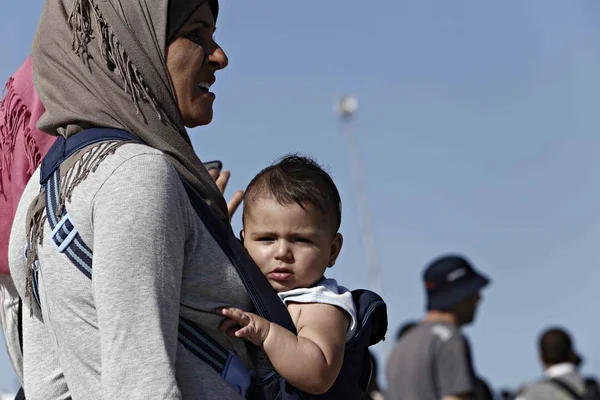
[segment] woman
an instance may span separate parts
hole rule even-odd
[[[24,383],[27,399],[172,398],[237,398],[241,397],[217,373],[178,342],[179,316],[197,325],[250,366],[245,342],[223,336],[217,329],[222,319],[214,310],[220,307],[249,308],[250,303],[239,276],[192,208],[181,179],[198,192],[225,223],[228,209],[219,191],[194,152],[184,128],[210,123],[214,96],[208,89],[215,79],[214,73],[227,66],[227,58],[213,38],[218,7],[216,0],[143,0],[137,1],[47,0],[33,46],[34,80],[39,95],[47,110],[37,126],[47,133],[69,137],[89,127],[113,127],[134,133],[146,145],[111,141],[85,148],[61,165],[60,202],[64,204],[83,241],[93,249],[93,279],[88,279],[61,253],[47,243],[52,234],[43,212],[43,196],[39,196],[39,170],[34,174],[23,195],[13,225],[9,254],[11,271],[18,290],[30,310],[24,313]],[[32,299],[27,279],[33,266],[39,269],[40,309]],[[29,263],[22,255],[27,244]]]

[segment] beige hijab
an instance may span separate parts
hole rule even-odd
[[[178,29],[205,0],[47,0],[35,38],[32,51],[35,85],[46,111],[37,123],[39,129],[50,134],[69,137],[88,127],[109,127],[123,129],[134,134],[151,147],[163,151],[180,174],[209,204],[221,219],[227,220],[227,206],[221,194],[194,151],[180,115],[165,59],[167,41],[172,35],[174,28]],[[213,0],[211,5],[215,11],[217,2]]]
[[[222,195],[194,151],[180,115],[173,87],[166,66],[165,58],[167,43],[173,40],[176,32],[202,3],[209,1],[216,19],[218,0],[46,0],[32,49],[34,84],[46,111],[39,120],[37,128],[52,135],[69,137],[89,127],[105,127],[122,129],[133,133],[148,145],[162,151],[183,178],[211,207],[220,219],[228,223],[227,205]],[[73,188],[95,170],[96,166],[119,147],[120,143],[101,143],[81,151],[61,166],[60,204],[57,210],[57,216],[61,214],[64,203],[69,200]],[[45,193],[41,192],[30,206],[27,219],[28,243],[27,294],[30,298],[32,266],[37,258],[37,245],[42,239],[45,203]]]

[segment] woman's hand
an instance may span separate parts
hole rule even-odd
[[[217,186],[223,195],[226,189],[229,180],[231,175],[230,171],[227,170],[220,172],[216,169],[210,169],[209,173],[215,182]],[[228,212],[230,221],[243,200],[244,196],[244,192],[240,190],[236,191],[236,192],[228,203]]]

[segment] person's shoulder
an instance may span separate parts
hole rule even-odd
[[[533,400],[541,398],[546,393],[552,390],[550,383],[545,379],[539,380],[527,383],[521,386],[518,391],[517,399],[522,399]]]
[[[418,323],[401,337],[398,341],[396,347],[399,353],[403,354],[406,352],[413,353],[415,348],[419,348],[432,346],[438,351],[447,344],[453,344],[458,338],[459,343],[465,342],[460,332],[445,324],[439,323],[423,322]]]
[[[99,163],[97,172],[98,178],[101,180],[116,176],[129,180],[131,184],[135,185],[137,179],[142,179],[146,181],[150,179],[160,182],[161,181],[178,178],[176,171],[164,153],[158,150],[144,144],[134,143],[127,143],[119,145],[112,154],[107,154],[105,158]],[[122,174],[114,174],[119,170]]]
[[[523,385],[519,393],[520,399],[533,400],[551,398],[560,390],[554,382],[548,378],[544,377],[536,381]],[[576,391],[583,391],[584,387],[583,378],[577,374],[568,374],[560,377],[559,379],[571,387]]]
[[[118,200],[111,199],[115,197],[126,203],[131,203],[132,197],[137,203],[156,208],[159,204],[155,200],[162,198],[167,201],[159,205],[172,206],[176,203],[183,205],[189,202],[183,184],[179,175],[164,153],[146,145],[134,143],[120,144],[113,152],[107,153],[88,177],[73,190],[73,200],[82,204],[90,204],[94,207],[108,200],[112,203]],[[110,142],[105,144],[110,146]]]
[[[154,159],[156,163],[161,163],[168,162],[166,155],[161,151],[147,145],[139,143],[128,143],[130,142],[121,144],[115,151],[114,154],[106,158],[103,162],[114,163],[118,164],[130,160],[134,160],[142,156],[147,156],[146,159]],[[109,160],[113,157],[113,161]]]
[[[434,323],[428,326],[428,330],[431,336],[435,339],[443,343],[451,341],[464,341],[465,339],[461,331],[457,328],[451,325],[442,323]]]

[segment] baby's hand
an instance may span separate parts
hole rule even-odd
[[[262,347],[270,331],[270,322],[267,320],[255,314],[251,313],[235,308],[225,308],[220,310],[221,314],[228,318],[220,324],[219,330],[230,336],[238,338],[245,338],[257,346]]]

